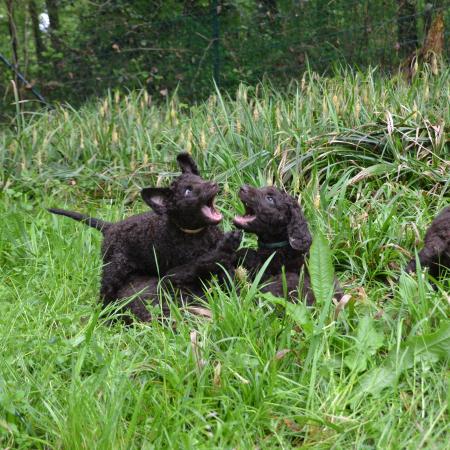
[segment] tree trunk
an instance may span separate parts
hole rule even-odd
[[[13,6],[14,4],[14,0],[6,0],[6,4],[8,21],[8,29],[11,41],[12,57],[12,64],[15,70],[14,73],[14,81],[16,88],[17,95],[18,95],[20,101],[20,90],[19,81],[18,77],[16,73],[19,69],[18,46],[17,30],[14,19],[14,10]]]
[[[28,31],[30,27],[29,24],[29,16],[25,13],[23,16],[23,26],[21,27],[23,31],[21,41],[23,52],[23,56],[21,59],[21,63],[22,71],[25,75],[27,73],[29,61],[29,35]]]
[[[409,81],[415,76],[420,65],[424,63],[429,65],[433,74],[436,75],[439,73],[439,69],[442,63],[442,58],[444,47],[444,38],[445,32],[444,19],[444,15],[443,11],[440,11],[433,20],[430,27],[422,47],[414,52],[401,64],[400,69]]]
[[[198,0],[185,0],[183,3],[183,14],[189,16],[196,17],[194,16],[200,15],[205,12],[205,9],[199,4]]]
[[[60,27],[59,17],[58,0],[46,0],[46,5],[47,11],[49,18],[49,24],[50,38],[53,49],[58,52],[61,50],[60,40],[58,34]]]
[[[275,0],[261,0],[259,3],[260,13],[263,17],[267,18],[270,20],[274,20],[274,19],[278,12],[277,1]]]
[[[12,57],[12,63],[14,67],[18,70],[18,60],[19,62],[18,53],[18,46],[17,31],[14,19],[14,10],[13,6],[14,4],[14,0],[6,0],[7,13],[8,21],[8,28],[11,41]]]
[[[430,29],[435,13],[440,11],[439,10],[443,7],[443,1],[441,0],[434,0],[434,1],[425,3],[424,8],[424,39],[425,39]]]
[[[264,9],[270,14],[274,15],[278,12],[277,5],[277,1],[275,0],[262,0],[261,3],[262,4]]]
[[[417,17],[416,0],[397,0],[398,6],[397,15],[398,37],[399,50],[402,56],[408,55],[416,49],[418,45],[417,28]]]
[[[257,2],[258,12],[259,25],[260,31],[268,34],[272,35],[276,26],[275,23],[278,11],[277,4],[277,0],[261,0]]]
[[[41,32],[39,26],[39,16],[35,0],[29,0],[28,4],[28,8],[32,24],[33,35],[35,43],[35,47],[36,57],[39,64],[42,64],[43,60],[43,54],[45,51],[45,46],[43,42]]]

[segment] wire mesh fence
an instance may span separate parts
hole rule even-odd
[[[153,97],[164,98],[176,89],[180,97],[198,101],[211,93],[215,82],[221,89],[231,91],[241,82],[253,84],[267,76],[275,85],[282,85],[293,79],[299,79],[307,67],[321,73],[330,72],[335,64],[346,64],[359,68],[377,66],[381,71],[389,73],[397,69],[402,61],[423,42],[432,17],[441,14],[448,24],[450,17],[448,1],[438,2],[440,6],[416,8],[413,14],[401,14],[397,1],[369,1],[337,0],[330,2],[301,0],[285,2],[268,1],[239,3],[211,0],[206,6],[179,11],[156,18],[142,13],[130,15],[121,21],[119,13],[130,9],[118,9],[117,2],[107,2],[94,14],[91,10],[80,15],[77,27],[67,32],[59,31],[57,51],[48,51],[42,60],[33,62],[33,51],[28,51],[28,65],[17,63],[17,69],[24,68],[26,75],[48,100],[79,104],[91,96],[101,95],[109,88],[145,88]],[[6,103],[12,100],[12,91],[8,82],[12,74],[6,66],[0,77],[3,86],[0,93]],[[449,57],[449,32],[444,30],[444,59]],[[4,42],[0,50],[8,56],[10,52],[8,42]],[[32,98],[26,87],[22,93],[23,98]],[[43,36],[50,43],[52,36]]]

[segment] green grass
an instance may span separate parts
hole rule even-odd
[[[310,74],[284,94],[264,85],[240,88],[235,97],[213,95],[209,101],[192,107],[173,99],[164,107],[154,105],[144,93],[116,94],[76,111],[68,107],[16,119],[11,128],[0,133],[0,217],[0,448],[114,449],[119,448],[378,448],[445,449],[449,440],[449,362],[450,346],[449,303],[450,279],[444,279],[434,291],[426,278],[408,276],[400,271],[419,246],[427,225],[449,201],[449,175],[450,71],[435,77],[425,73],[410,86],[399,80],[383,80],[375,73],[344,73],[329,80]],[[323,296],[314,307],[286,305],[243,282],[239,295],[214,284],[207,295],[212,321],[172,311],[176,324],[110,325],[97,304],[100,266],[100,233],[73,221],[49,215],[44,207],[57,206],[89,212],[112,221],[145,210],[138,193],[142,186],[168,183],[176,172],[174,157],[182,148],[191,151],[206,175],[219,181],[223,189],[218,204],[225,216],[224,229],[231,229],[231,217],[242,208],[236,196],[241,183],[282,185],[299,197],[314,234],[326,236],[337,275],[352,298],[338,316],[326,293],[326,277],[318,260],[311,260]],[[244,245],[254,245],[252,236],[245,236]],[[327,244],[315,239],[324,252]]]

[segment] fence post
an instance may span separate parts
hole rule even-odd
[[[212,8],[212,27],[213,49],[213,78],[217,86],[220,87],[220,37],[219,16],[220,8],[219,10],[218,0],[212,0],[211,4]]]

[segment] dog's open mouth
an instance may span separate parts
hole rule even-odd
[[[235,216],[233,220],[234,224],[239,227],[245,227],[255,220],[256,216],[254,211],[247,203],[243,202],[245,207],[245,215],[241,216]]]
[[[216,210],[214,203],[214,197],[212,197],[205,205],[201,207],[201,211],[205,218],[211,223],[215,224],[219,223],[222,219],[223,217],[221,213]]]

